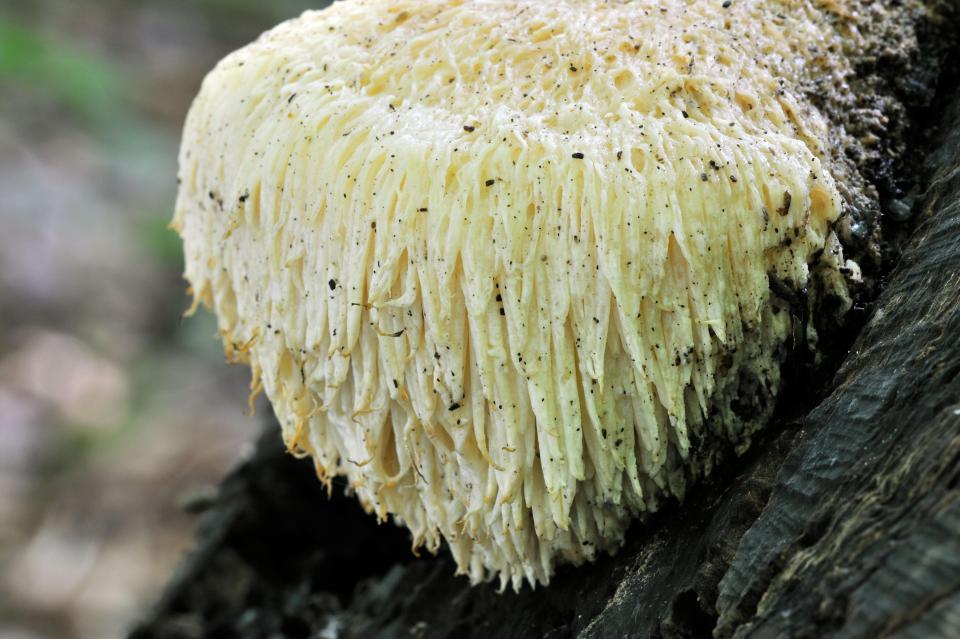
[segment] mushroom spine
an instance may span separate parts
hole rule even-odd
[[[784,353],[795,338],[795,320],[772,299],[771,277],[793,289],[829,285],[846,301],[841,269],[853,269],[831,228],[841,215],[842,201],[831,172],[826,120],[796,88],[809,72],[809,47],[841,36],[816,3],[743,0],[727,3],[494,0],[346,0],[281,25],[219,63],[206,79],[185,123],[174,226],[184,239],[187,278],[197,300],[214,309],[228,356],[247,362],[271,401],[290,450],[311,457],[322,480],[342,474],[366,510],[409,527],[415,544],[436,550],[445,539],[460,570],[476,582],[498,576],[502,584],[547,583],[557,562],[581,562],[620,545],[627,525],[708,472],[724,446],[744,447],[772,409]],[[819,62],[846,73],[842,55]]]

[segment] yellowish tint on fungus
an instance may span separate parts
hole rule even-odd
[[[186,276],[198,299],[214,309],[229,357],[250,363],[255,382],[269,396],[290,450],[311,457],[323,481],[342,474],[366,509],[409,527],[415,544],[435,551],[445,539],[460,570],[476,582],[498,576],[502,584],[546,583],[558,562],[582,562],[619,545],[630,520],[683,493],[687,480],[708,473],[722,441],[744,448],[771,408],[767,400],[749,417],[736,409],[747,379],[761,399],[776,395],[783,352],[793,342],[794,320],[771,302],[769,276],[799,289],[812,284],[811,263],[825,247],[827,269],[845,263],[830,228],[842,205],[825,159],[826,122],[795,90],[812,50],[838,37],[813,2],[683,2],[347,0],[283,24],[222,61],[206,79],[186,122],[180,159],[181,184],[174,223],[185,243]]]

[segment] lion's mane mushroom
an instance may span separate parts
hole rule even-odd
[[[708,473],[723,445],[744,448],[771,410],[785,349],[795,341],[795,319],[773,302],[771,278],[794,290],[828,286],[843,297],[843,255],[830,226],[840,217],[841,199],[831,175],[826,121],[796,90],[817,55],[841,77],[849,69],[826,53],[839,34],[813,2],[738,0],[733,2],[437,1],[348,0],[283,24],[222,61],[205,81],[187,119],[180,159],[181,184],[174,223],[185,243],[186,275],[197,299],[215,310],[228,355],[251,364],[255,387],[266,389],[290,450],[311,456],[322,479],[344,474],[365,509],[408,526],[416,544],[435,550],[445,538],[460,570],[476,581],[499,575],[502,584],[547,583],[557,560],[577,563],[618,546],[631,519],[684,492],[688,480]]]

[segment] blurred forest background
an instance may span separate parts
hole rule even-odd
[[[281,20],[327,3],[317,0],[0,0],[0,639],[23,639],[119,636],[156,596],[192,539],[193,516],[221,477],[249,448],[261,421],[245,415],[248,372],[224,364],[212,317],[202,312],[188,322],[179,319],[187,304],[178,237],[167,229],[175,194],[176,155],[183,118],[204,74],[223,56]]]

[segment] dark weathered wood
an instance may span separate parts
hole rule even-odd
[[[720,636],[814,636],[829,628],[837,636],[879,636],[883,635],[960,636],[960,407],[960,104],[954,104],[950,119],[955,124],[931,162],[938,167],[927,194],[923,217],[899,266],[877,304],[877,309],[839,375],[837,390],[804,420],[805,436],[787,458],[767,507],[744,537],[729,569],[721,581],[717,604]]]
[[[500,595],[490,586],[471,588],[447,556],[411,558],[406,532],[390,525],[379,526],[336,488],[328,501],[308,464],[286,456],[273,429],[260,441],[257,454],[227,479],[203,522],[198,550],[186,561],[149,620],[133,633],[137,637],[457,637],[789,637],[960,637],[960,103],[938,114],[944,122],[927,163],[926,189],[911,238],[825,399],[814,407],[786,406],[748,455],[726,464],[680,506],[670,506],[647,522],[632,527],[623,550],[588,566],[562,568],[548,588]]]

